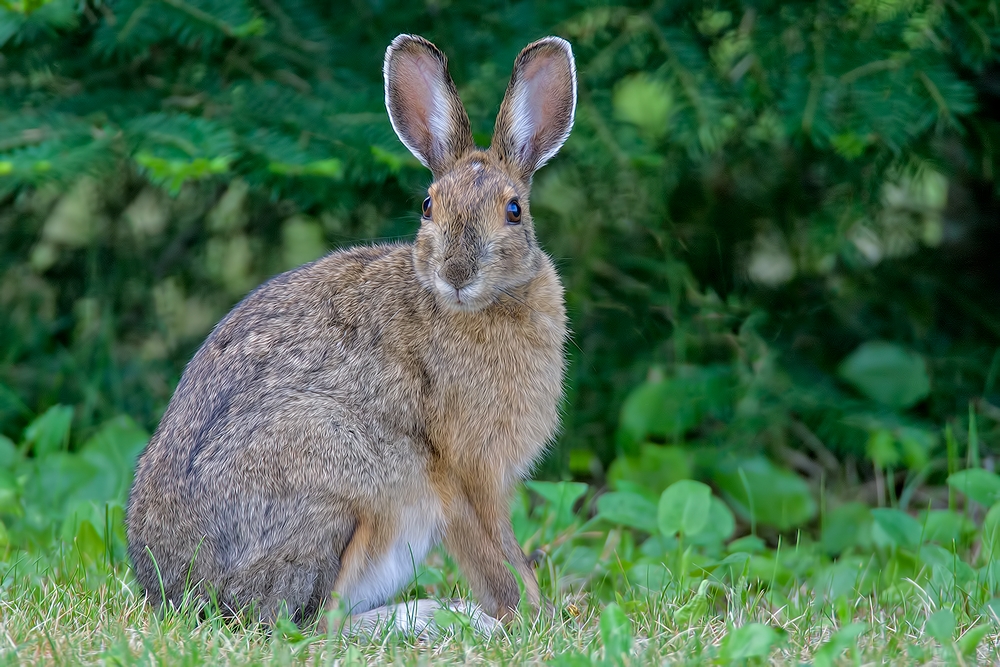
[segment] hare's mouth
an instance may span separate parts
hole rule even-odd
[[[481,280],[476,280],[469,284],[457,288],[445,281],[440,276],[434,275],[434,287],[442,304],[449,309],[462,312],[474,312],[480,310],[488,305],[490,300]]]

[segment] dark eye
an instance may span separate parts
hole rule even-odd
[[[506,219],[509,224],[519,224],[521,220],[521,208],[517,200],[512,200],[507,204],[506,211]]]
[[[422,214],[424,218],[430,219],[432,211],[432,202],[430,197],[427,197],[422,204]]]

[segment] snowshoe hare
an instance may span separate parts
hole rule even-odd
[[[510,618],[521,603],[516,571],[531,605],[540,604],[535,574],[514,536],[509,511],[511,494],[556,432],[563,385],[566,328],[563,289],[551,261],[536,240],[528,195],[533,173],[557,153],[573,125],[576,97],[575,63],[569,43],[553,36],[530,44],[517,56],[489,150],[477,149],[443,53],[421,37],[400,34],[387,49],[384,66],[385,98],[392,126],[406,147],[433,173],[415,243],[355,246],[273,278],[252,292],[219,323],[189,363],[156,432],[139,461],[126,515],[129,551],[136,575],[154,605],[212,598],[228,613],[251,611],[265,623],[285,612],[306,623],[334,604],[347,603],[352,625],[384,620],[417,632],[430,621],[438,604],[428,600],[402,609],[384,606],[411,578],[429,550],[442,539],[468,580],[482,609],[472,611],[482,627]]]

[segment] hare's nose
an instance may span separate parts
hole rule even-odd
[[[445,261],[442,267],[441,274],[442,278],[449,284],[457,290],[459,290],[468,285],[473,281],[475,274],[475,268],[472,262],[465,258],[457,257],[452,257]]]

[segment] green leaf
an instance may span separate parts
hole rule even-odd
[[[990,507],[1000,500],[1000,476],[980,468],[972,468],[951,474],[947,480],[948,485],[960,492],[972,500],[986,507]]]
[[[727,546],[727,550],[731,553],[739,553],[754,554],[761,553],[766,550],[767,546],[765,542],[759,537],[755,535],[747,535],[732,542]]]
[[[974,531],[974,525],[959,513],[949,510],[931,510],[921,513],[919,521],[922,525],[924,542],[934,542],[948,546],[961,542],[965,535]]]
[[[692,474],[690,455],[683,448],[676,446],[665,446],[645,443],[640,446],[638,456],[619,456],[612,463],[607,472],[608,483],[614,490],[625,490],[620,486],[624,481],[641,485],[656,498],[671,484],[682,479],[689,479]]]
[[[758,456],[746,459],[731,459],[722,462],[713,474],[713,479],[735,512],[747,520],[752,520],[758,523],[775,527],[781,530],[788,530],[812,520],[818,511],[809,486],[801,477],[786,469],[777,467],[766,458]]]
[[[105,552],[105,546],[104,541],[92,523],[88,520],[80,521],[75,538],[75,545],[85,562],[94,563],[99,563]]]
[[[951,644],[954,634],[956,626],[956,619],[954,614],[951,609],[944,608],[938,610],[927,619],[925,626],[925,631],[943,645],[947,645]]]
[[[653,534],[657,532],[657,506],[645,497],[634,493],[624,492],[612,492],[601,495],[597,500],[598,516],[610,522],[641,530]]]
[[[10,543],[9,534],[6,527],[2,521],[0,521],[0,549],[4,549]]]
[[[838,555],[850,547],[857,546],[869,536],[872,517],[869,506],[859,502],[849,502],[835,508],[826,515],[821,535],[821,543],[824,550],[831,555]]]
[[[632,632],[631,625],[626,615],[616,603],[609,603],[601,614],[599,623],[601,635],[605,650],[605,659],[614,664],[622,664],[631,649],[632,641]]]
[[[629,454],[650,437],[678,439],[686,432],[701,423],[707,414],[721,414],[728,410],[732,402],[731,368],[711,366],[712,367],[684,368],[676,377],[640,385],[626,399],[622,408],[618,435],[619,443]]]
[[[881,530],[896,546],[912,549],[916,549],[920,544],[923,530],[919,522],[901,510],[890,508],[878,508],[870,510],[876,527]]]
[[[27,445],[26,451],[32,451],[37,459],[50,454],[67,448],[73,416],[73,408],[68,406],[54,405],[27,426],[24,432],[25,441]]]
[[[702,580],[699,585],[698,591],[692,599],[683,605],[674,612],[674,620],[677,625],[681,627],[688,627],[692,624],[700,620],[708,611],[708,604],[707,593],[709,582],[706,580]]]
[[[659,563],[638,563],[629,568],[628,573],[628,581],[630,585],[644,588],[654,592],[661,592],[665,591],[672,581],[672,576],[669,570],[663,565]],[[593,569],[593,563],[591,567],[586,573],[592,573]]]
[[[852,385],[867,397],[890,408],[899,409],[909,408],[927,396],[930,391],[930,381],[924,360],[920,356],[893,343],[877,341],[869,341],[861,345],[843,361],[838,370],[840,377]]]
[[[714,496],[711,496],[707,522],[703,529],[693,536],[698,544],[723,543],[730,539],[734,533],[736,527],[735,518],[732,511],[725,502]]]
[[[719,655],[720,660],[727,663],[745,660],[752,658],[766,658],[779,639],[779,634],[774,628],[760,623],[751,623],[732,631],[722,640]]]
[[[957,641],[957,646],[959,651],[963,656],[970,657],[974,656],[979,645],[985,637],[990,631],[991,627],[987,624],[981,624],[973,627],[966,631]]]
[[[16,445],[7,437],[0,434],[0,470],[10,470],[20,458]]]
[[[857,639],[868,629],[864,623],[852,623],[843,627],[832,635],[830,639],[817,650],[814,656],[813,663],[814,667],[833,667],[840,656],[847,650],[857,644]]]
[[[588,489],[587,484],[575,482],[544,482],[531,480],[524,483],[526,487],[543,498],[553,509],[558,510],[573,507],[577,501]]]
[[[896,446],[895,438],[891,432],[885,429],[878,429],[872,433],[869,439],[867,447],[867,454],[870,460],[878,467],[883,468],[895,466],[900,460],[900,453]]]
[[[533,492],[541,496],[544,502],[543,506],[535,509],[534,516],[545,514],[549,516],[551,530],[561,530],[569,526],[576,518],[574,511],[575,504],[588,488],[586,484],[575,482],[552,482],[526,481],[525,486]]]
[[[983,555],[986,561],[1000,560],[1000,501],[992,506],[985,516],[982,527],[982,543]]]
[[[640,73],[625,78],[615,86],[612,99],[614,114],[618,119],[635,125],[652,137],[660,137],[666,134],[669,128],[669,120],[675,109],[674,95],[668,83],[644,73]]]
[[[711,489],[706,484],[690,480],[682,480],[675,483],[662,493],[659,503],[657,517],[660,532],[665,536],[671,536],[680,533],[687,536],[698,534],[705,526],[708,520],[711,502]]]

